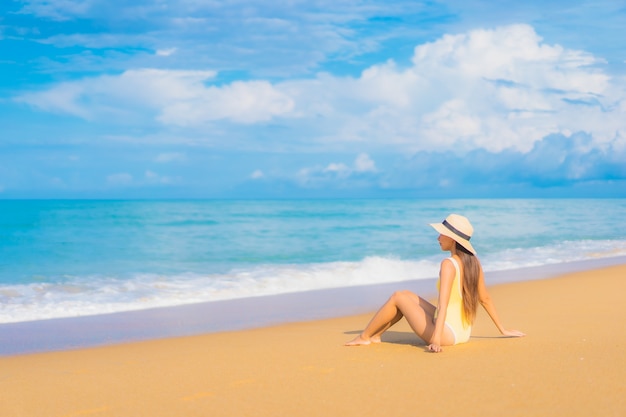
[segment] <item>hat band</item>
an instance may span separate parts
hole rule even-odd
[[[444,226],[454,233],[460,237],[469,241],[471,238],[472,237],[460,231],[454,227],[449,223],[445,220],[442,223]]]

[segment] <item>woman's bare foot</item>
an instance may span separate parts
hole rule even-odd
[[[350,341],[345,343],[344,346],[353,346],[368,345],[373,341],[371,340],[362,338],[360,335]]]
[[[381,337],[379,336],[371,336],[373,337],[369,337],[371,338],[369,339],[371,343],[381,343]]]

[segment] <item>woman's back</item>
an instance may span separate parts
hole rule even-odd
[[[447,258],[454,265],[456,272],[450,293],[450,297],[447,305],[445,323],[454,335],[455,340],[455,344],[467,342],[471,334],[471,324],[465,318],[463,303],[463,294],[462,289],[463,279],[462,268],[458,260],[454,257]],[[440,280],[438,280],[437,285],[438,291],[440,288]],[[438,316],[438,310],[435,314],[435,318]]]

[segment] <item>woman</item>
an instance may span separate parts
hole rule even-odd
[[[515,330],[508,330],[503,327],[499,319],[494,305],[486,289],[482,268],[473,247],[469,241],[473,232],[473,227],[466,217],[451,213],[442,223],[430,224],[440,234],[438,240],[442,250],[450,252],[451,256],[441,262],[438,286],[438,308],[410,291],[399,291],[394,293],[375,315],[362,333],[351,341],[346,343],[346,347],[380,342],[382,334],[404,316],[413,330],[418,336],[428,343],[428,350],[434,352],[442,352],[442,347],[467,342],[470,337],[472,324],[474,320],[478,303],[482,305],[502,335],[513,337],[526,336],[522,332]]]

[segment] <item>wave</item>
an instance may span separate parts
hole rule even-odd
[[[0,288],[0,323],[6,323],[101,314],[240,298],[341,287],[397,282],[433,278],[437,276],[441,255],[421,259],[409,260],[388,256],[372,256],[356,262],[335,262],[285,265],[269,264],[236,269],[221,274],[205,274],[194,272],[164,275],[151,273],[139,273],[125,278],[95,274],[83,276],[67,276],[50,279],[41,278],[34,283],[18,285],[5,285]],[[626,255],[626,241],[607,240],[603,241],[581,240],[540,247],[509,249],[488,253],[481,258],[486,272]]]

